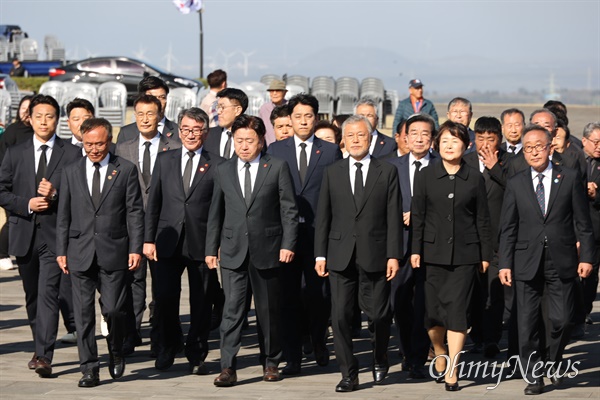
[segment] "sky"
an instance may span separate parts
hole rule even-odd
[[[258,81],[263,74],[320,76],[380,77],[387,88],[406,93],[409,79],[420,78],[427,88],[437,92],[484,91],[514,92],[520,89],[548,91],[553,83],[556,90],[563,88],[600,90],[600,0],[583,1],[525,0],[420,1],[384,0],[355,1],[319,0],[205,0],[202,17],[204,36],[204,75],[217,68],[224,68],[233,82]],[[68,59],[81,59],[91,56],[117,55],[138,58],[163,69],[191,78],[199,78],[199,14],[180,14],[171,0],[0,0],[0,24],[17,24],[43,47],[44,35],[53,34],[65,45]]]

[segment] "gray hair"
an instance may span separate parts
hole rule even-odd
[[[360,122],[364,122],[368,128],[369,136],[373,130],[373,129],[370,123],[366,117],[359,115],[352,115],[345,120],[341,128],[343,136],[345,136],[345,129],[348,124],[355,124]]]
[[[207,130],[209,126],[209,118],[205,111],[201,109],[196,107],[191,108],[182,110],[178,117],[178,125],[181,126],[182,120],[185,116],[186,117],[190,118],[197,122],[205,124],[202,126]]]
[[[555,114],[551,111],[545,108],[540,109],[534,110],[530,115],[529,120],[530,124],[534,116],[538,114],[545,113],[549,115],[553,118],[554,122],[554,126],[553,129],[556,129],[558,119],[557,118]]]
[[[584,128],[583,132],[583,136],[584,138],[589,139],[589,137],[593,131],[598,130],[600,130],[600,121],[594,121],[596,122],[591,122],[587,124]]]
[[[463,104],[468,106],[469,108],[469,112],[473,113],[472,112],[472,105],[470,101],[468,99],[460,97],[454,97],[448,104],[448,109],[449,111],[451,107],[456,104]]]
[[[366,97],[359,99],[359,101],[355,104],[354,109],[354,114],[358,113],[357,112],[357,108],[360,106],[367,105],[373,107],[376,113],[377,113],[377,103],[372,99],[368,97]]]
[[[535,124],[530,124],[525,127],[523,134],[523,139],[530,132],[535,131],[539,131],[544,132],[547,138],[549,144],[550,143],[552,142],[553,137],[552,133],[545,128],[539,125]]]

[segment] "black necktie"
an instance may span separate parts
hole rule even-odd
[[[356,168],[354,184],[354,198],[355,204],[358,209],[362,203],[363,193],[363,180],[362,167],[362,163],[356,162],[355,164]]]
[[[93,176],[92,185],[92,200],[95,208],[97,209],[99,206],[101,197],[100,184],[100,165],[97,161],[93,165],[95,169]]]
[[[231,157],[231,151],[232,133],[228,130],[226,130],[225,133],[226,133],[228,137],[226,142],[223,154],[223,158],[228,159],[232,158]]]
[[[39,159],[38,166],[36,174],[36,192],[39,187],[39,185],[42,180],[45,176],[46,175],[47,163],[46,151],[49,147],[45,144],[40,146],[41,151],[42,151]]]
[[[250,165],[247,161],[244,166],[245,170],[246,168],[245,174],[244,189],[244,193],[245,201],[248,208],[249,206],[252,193],[251,177],[250,170]]]
[[[540,207],[542,214],[545,215],[545,192],[543,182],[543,174],[540,173],[536,176],[539,180],[535,190],[538,203]]]
[[[590,181],[595,169],[597,165],[597,163],[596,159],[591,157],[587,157],[588,167],[588,181]]]
[[[183,176],[183,186],[185,195],[187,196],[190,188],[192,171],[193,165],[193,157],[195,156],[195,152],[191,151],[188,151],[188,159],[185,166]]]
[[[515,154],[516,152],[516,146],[514,145],[510,145],[509,148],[511,151],[511,153]]]
[[[301,149],[299,161],[299,173],[301,185],[304,185],[307,169],[307,162],[306,143],[300,143]]]
[[[147,187],[149,183],[151,178],[151,164],[151,157],[150,150],[151,142],[147,140],[144,144],[145,148],[143,156],[143,164],[142,173],[143,181]]]
[[[422,167],[422,163],[418,160],[416,160],[412,163],[415,165],[415,170],[416,172],[420,171],[421,167]]]
[[[78,148],[83,148],[83,143],[78,141],[78,142],[75,143],[75,146],[80,147]]]

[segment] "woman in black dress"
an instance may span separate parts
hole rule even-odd
[[[415,175],[411,214],[413,230],[411,264],[413,268],[426,267],[425,299],[426,307],[425,325],[437,356],[435,364],[439,382],[445,381],[447,391],[459,390],[456,364],[464,344],[468,327],[467,316],[477,267],[484,273],[492,257],[492,246],[489,226],[490,222],[484,177],[461,159],[470,142],[466,126],[448,121],[441,125],[435,141],[441,160],[431,164]],[[444,343],[445,336],[449,345],[447,351]]]

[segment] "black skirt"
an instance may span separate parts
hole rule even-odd
[[[425,323],[426,330],[436,326],[442,326],[449,330],[458,331],[465,331],[469,328],[468,317],[468,313],[472,295],[474,282],[474,277],[477,269],[475,264],[454,266],[431,264],[426,264],[425,299],[426,310]]]

